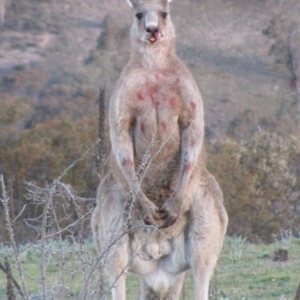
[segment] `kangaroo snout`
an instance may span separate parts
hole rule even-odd
[[[147,11],[145,14],[144,27],[145,25],[144,29],[146,32],[146,39],[153,43],[160,39],[162,36],[159,24],[159,16],[157,12],[155,11]]]
[[[157,26],[148,26],[146,29],[146,31],[149,35],[149,41],[153,43],[160,39],[162,36],[162,34],[160,28]]]
[[[146,28],[146,32],[154,34],[154,33],[158,33],[159,32],[159,28],[156,26],[150,26]]]

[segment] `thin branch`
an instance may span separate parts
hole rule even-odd
[[[94,209],[95,208],[93,208],[88,211],[88,212],[81,216],[80,217],[79,219],[68,225],[68,226],[61,229],[60,230],[50,234],[45,235],[45,239],[46,237],[47,239],[51,237],[53,237],[62,233],[63,232],[68,230],[72,227],[73,227],[78,223],[88,216],[90,214],[91,214]]]
[[[16,297],[14,292],[13,283],[13,277],[11,271],[10,265],[8,260],[6,256],[4,257],[5,263],[6,272],[7,278],[6,291],[7,299],[10,300],[16,300]]]
[[[11,274],[11,278],[13,282],[21,297],[24,299],[24,295],[23,294],[20,286],[13,276]],[[1,262],[0,263],[0,270],[2,270],[7,276],[7,271],[5,267],[3,266]]]
[[[92,149],[100,142],[98,141],[95,143],[85,151],[81,157],[74,161],[71,165],[67,167],[65,171],[58,177],[57,181],[60,181],[62,177],[66,175],[68,171],[72,168],[86,156],[84,155],[87,155],[91,150]]]
[[[110,249],[125,236],[130,233],[137,230],[144,228],[148,228],[153,229],[157,231],[161,231],[156,227],[151,225],[141,225],[139,226],[133,227],[129,229],[125,230],[109,244],[96,261],[93,265],[90,271],[86,281],[85,285],[82,289],[77,299],[83,299],[82,296],[84,295],[88,285],[95,270],[97,266],[106,255],[109,249]]]
[[[22,214],[24,211],[27,205],[28,204],[25,204],[22,209],[20,213],[13,219],[15,220],[12,220],[12,224],[14,224]]]
[[[45,263],[46,257],[46,236],[47,220],[49,208],[52,201],[52,193],[54,192],[55,186],[53,186],[46,198],[45,203],[45,205],[43,211],[42,229],[41,244],[41,253],[40,268],[42,279],[41,277],[43,299],[47,299],[47,295],[46,274],[46,268]]]
[[[11,244],[13,249],[14,257],[15,261],[17,265],[17,269],[19,273],[20,279],[21,277],[22,287],[23,299],[28,300],[29,300],[28,290],[27,290],[24,278],[24,274],[22,266],[19,255],[18,249],[15,240],[14,236],[14,232],[12,224],[10,217],[9,208],[9,199],[7,195],[3,176],[1,173],[0,177],[2,192],[2,198],[1,200],[3,204],[5,213],[6,221],[6,226],[8,230]]]
[[[100,178],[103,176],[106,157],[106,152],[105,131],[105,86],[100,87],[99,102],[99,110],[98,131],[98,139],[99,137],[98,152],[97,160],[96,164],[97,172]]]
[[[61,253],[60,251],[61,257],[61,266],[60,271],[61,269],[60,283],[62,287],[65,287],[65,263],[66,265],[65,258],[65,251],[63,245],[63,239],[61,234],[64,230],[65,229],[61,229],[57,215],[55,209],[53,209],[53,213],[55,221],[58,231],[58,236],[62,247],[61,248]],[[64,299],[65,295],[65,289],[62,289],[62,293],[63,294],[59,295],[61,299]]]

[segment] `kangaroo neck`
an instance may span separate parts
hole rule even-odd
[[[132,61],[140,65],[144,68],[149,69],[165,69],[170,65],[170,61],[175,58],[175,44],[173,40],[169,40],[159,41],[154,44],[150,44],[139,40],[134,40],[132,43],[132,48],[131,61]]]

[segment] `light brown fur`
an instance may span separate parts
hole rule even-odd
[[[201,96],[193,77],[176,55],[174,45],[175,33],[169,14],[169,5],[167,0],[130,0],[136,14],[131,33],[132,41],[132,53],[131,58],[121,75],[111,99],[109,113],[110,135],[112,150],[110,157],[109,172],[100,185],[98,192],[98,203],[92,216],[92,228],[97,249],[100,255],[107,249],[106,270],[114,286],[112,290],[114,300],[125,300],[125,272],[131,272],[139,275],[141,282],[140,299],[178,299],[180,294],[185,271],[191,267],[194,275],[195,300],[208,300],[209,280],[221,249],[227,226],[228,219],[223,204],[222,193],[215,179],[206,169],[202,148],[204,132],[203,105]]]

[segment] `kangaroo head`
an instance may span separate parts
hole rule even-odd
[[[131,32],[132,37],[140,41],[145,42],[149,44],[153,44],[161,40],[169,40],[174,39],[175,35],[174,28],[170,16],[169,2],[173,0],[127,0],[128,4],[133,8],[135,12],[135,16],[134,21]]]

